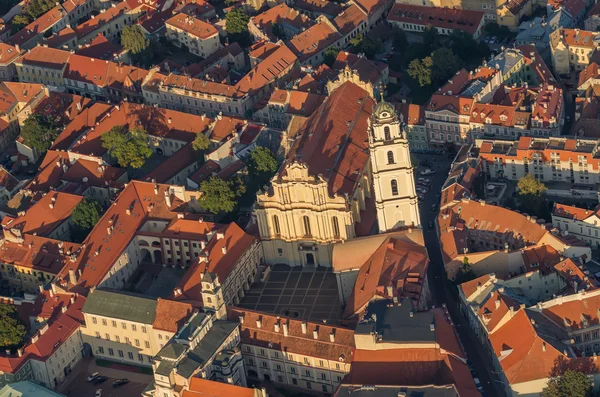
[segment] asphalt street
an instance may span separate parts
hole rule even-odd
[[[430,180],[429,184],[430,188],[420,201],[421,222],[424,232],[425,245],[428,251],[430,261],[428,273],[433,302],[437,306],[446,304],[470,363],[474,369],[475,375],[480,381],[484,389],[485,396],[504,396],[502,385],[494,371],[490,358],[471,329],[468,322],[461,313],[453,294],[450,292],[450,288],[456,288],[447,280],[444,270],[436,226],[436,219],[439,213],[439,202],[441,189],[449,171],[451,162],[447,155],[417,155],[420,164],[426,161],[434,165],[435,174],[421,177],[420,172],[425,168],[421,166],[417,169],[416,178],[424,177]],[[430,221],[434,223],[432,229],[429,225]],[[437,204],[434,212],[431,207]]]

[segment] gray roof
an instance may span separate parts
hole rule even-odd
[[[9,384],[0,389],[0,397],[64,397],[64,395],[53,391],[35,383],[31,381],[23,381]]]
[[[190,378],[195,372],[202,364],[194,359],[189,357],[186,357],[180,361],[177,366],[177,373],[181,376],[185,378]]]
[[[173,360],[177,359],[179,357],[187,350],[188,346],[183,344],[178,343],[172,339],[170,342],[161,349],[157,355],[158,358],[161,359],[165,358]]]
[[[454,385],[444,386],[403,387],[395,386],[355,386],[341,385],[336,395],[342,396],[361,397],[397,397],[403,394],[407,397],[455,397],[458,395]]]
[[[97,289],[88,295],[87,299],[82,309],[84,313],[114,318],[147,324],[152,324],[155,318],[156,312],[157,301],[153,299],[140,295],[119,291],[103,290]]]
[[[220,350],[221,346],[227,337],[238,327],[239,323],[237,322],[222,320],[216,320],[210,329],[193,350],[188,353],[189,357],[202,364],[206,363],[206,362]]]
[[[169,376],[171,372],[175,366],[176,363],[171,361],[161,361],[157,368],[156,367],[155,373],[164,376]]]
[[[400,304],[387,307],[389,300],[379,300],[371,302],[368,306],[365,316],[366,321],[359,322],[355,331],[356,334],[366,334],[375,331],[382,336],[383,342],[420,342],[424,343],[435,342],[436,338],[435,327],[433,331],[430,326],[435,324],[435,317],[434,313],[430,311],[424,312],[418,312],[414,311],[411,299],[403,299]],[[373,314],[376,318],[373,322]]]

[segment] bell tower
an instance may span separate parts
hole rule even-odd
[[[404,226],[421,227],[418,205],[418,199],[416,194],[413,168],[411,162],[408,142],[395,109],[390,103],[385,102],[382,97],[380,101],[374,108],[371,121],[371,131],[369,131],[369,147],[378,222],[380,233],[392,230]]]

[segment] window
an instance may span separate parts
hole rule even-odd
[[[291,373],[294,374],[296,373],[296,371],[294,367],[291,367],[290,370]]]
[[[305,374],[307,377],[311,377],[311,373],[310,370],[305,370]]]
[[[394,179],[392,180],[391,181],[391,187],[392,195],[397,196],[399,194],[398,191],[398,185],[396,180]]]
[[[110,341],[110,336],[107,332],[105,335],[105,339]]]
[[[100,347],[99,345],[98,350],[100,354],[104,354],[104,349],[101,345]]]
[[[138,330],[136,329],[136,325],[132,324],[131,327],[133,331],[134,331]]]
[[[159,340],[162,340],[162,334],[159,334],[158,336]]]
[[[143,361],[143,355],[142,354],[138,354],[138,359],[139,361]]]
[[[394,164],[394,155],[392,151],[388,151],[387,154],[387,158],[388,164]]]
[[[97,324],[97,318],[96,317],[92,317],[92,322],[93,324]]]
[[[145,326],[142,326],[141,328],[143,333],[147,333],[147,330]]]
[[[268,365],[266,361],[263,361],[262,364],[263,368],[268,368]]]
[[[327,374],[323,373],[321,375],[321,379],[323,380],[327,380],[326,375]]]
[[[140,346],[140,342],[139,339],[135,339],[135,345],[139,347]]]
[[[312,389],[312,386],[310,382],[306,382],[307,386],[308,389]]]
[[[322,388],[323,392],[327,393],[328,389],[327,391],[327,386],[326,385],[322,385]]]
[[[150,348],[150,343],[147,341],[145,341],[145,346],[146,348]]]
[[[116,342],[120,342],[120,337],[117,335],[115,335],[115,338]]]
[[[389,127],[387,126],[385,126],[384,129],[384,139],[387,141],[391,140],[391,136]]]
[[[310,220],[308,216],[303,216],[303,220],[305,232],[305,237],[309,237],[313,234],[311,234]]]
[[[112,320],[112,326],[116,328],[117,326],[117,322],[114,320]]]
[[[260,355],[265,356],[265,350],[264,349],[260,349]]]
[[[126,329],[127,328],[126,323],[122,322],[121,325],[122,325],[122,329]]]
[[[124,356],[124,354],[122,350],[118,350],[118,353],[119,357],[123,358]]]
[[[280,227],[278,217],[279,216],[275,215],[273,217],[273,223],[276,236],[280,234]]]
[[[297,379],[296,378],[292,378],[292,381],[293,385],[297,385]]]
[[[107,324],[107,320],[106,319],[102,319],[102,323],[105,327]]]
[[[128,352],[128,357],[131,361],[132,359],[133,361],[134,357],[132,352]]]
[[[114,356],[114,352],[112,348],[108,348],[108,351],[110,356]]]
[[[338,219],[335,215],[333,218],[332,216],[332,221],[334,237],[336,238],[340,238],[340,232]]]

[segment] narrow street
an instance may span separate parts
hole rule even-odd
[[[445,303],[450,314],[470,363],[475,371],[475,377],[479,378],[485,392],[485,396],[494,396],[501,397],[505,395],[501,384],[496,375],[488,354],[481,347],[480,343],[460,311],[452,293],[448,288],[454,288],[447,280],[444,269],[438,237],[435,224],[439,212],[439,208],[432,212],[432,205],[439,204],[439,193],[448,174],[451,162],[446,155],[418,155],[419,162],[428,161],[435,166],[435,174],[425,177],[431,180],[430,186],[431,188],[420,203],[421,221],[423,227],[425,243],[430,259],[428,274],[433,301],[437,307]],[[429,221],[434,222],[434,228],[429,228]],[[424,167],[420,167],[416,174]],[[421,175],[415,175],[418,179]]]

